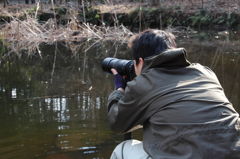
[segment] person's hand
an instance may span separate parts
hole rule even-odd
[[[126,80],[119,74],[118,73],[116,69],[112,68],[111,70],[114,76],[114,81],[115,87],[117,90],[124,91],[124,90],[126,86]]]

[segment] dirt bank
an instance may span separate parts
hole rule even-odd
[[[37,17],[40,23],[48,20],[48,19],[56,17],[59,24],[66,24],[71,21],[72,16],[76,16],[79,23],[87,22],[96,25],[113,26],[117,26],[122,24],[126,26],[131,30],[141,30],[147,28],[156,28],[177,27],[189,27],[197,29],[240,30],[240,0],[227,0],[229,1],[219,0],[212,1],[208,0],[183,0],[179,1],[169,0],[161,0],[153,6],[148,3],[117,3],[114,0],[112,3],[102,4],[96,4],[89,6],[74,8],[74,12],[72,12],[73,9],[65,6],[58,6],[54,9],[49,6],[41,6],[36,15],[37,5],[20,5],[9,6],[4,9],[0,9],[0,25],[11,21],[11,17],[12,16],[22,19],[26,18],[26,13]],[[11,15],[10,17],[8,13],[12,14]],[[155,1],[151,1],[152,4]]]
[[[229,29],[240,30],[240,1],[236,0],[230,0],[226,1],[222,0],[217,0],[213,1],[207,0],[183,0],[179,1],[167,0],[168,1],[161,0],[159,4],[152,6],[147,3],[124,3],[112,5],[107,5],[105,4],[94,6],[95,12],[100,15],[101,19],[105,23],[112,25],[115,23],[122,24],[128,26],[132,29],[137,27],[142,29],[151,27],[156,28],[161,28],[171,26],[175,27],[178,26],[190,27],[200,29],[215,29],[222,30]]]

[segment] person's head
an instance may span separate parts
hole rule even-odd
[[[128,45],[132,50],[133,57],[135,62],[135,71],[138,76],[141,72],[145,58],[162,53],[163,52],[168,49],[175,48],[176,48],[175,37],[174,35],[169,32],[161,30],[157,30],[149,29],[150,30],[146,30],[138,34],[131,37],[129,41]]]

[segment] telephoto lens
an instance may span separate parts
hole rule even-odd
[[[102,69],[106,72],[112,73],[111,70],[112,68],[116,69],[119,74],[123,76],[128,76],[126,77],[132,80],[135,76],[134,68],[134,64],[132,60],[120,59],[108,57],[106,58],[102,61]]]

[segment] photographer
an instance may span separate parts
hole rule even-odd
[[[120,76],[116,70],[112,68],[112,73],[114,74],[116,90],[111,93],[108,100],[108,118],[112,129],[118,132],[126,132],[135,126],[139,125],[143,125],[143,142],[132,140],[125,141],[117,146],[110,159],[136,159],[140,158],[167,159],[240,159],[240,122],[239,115],[234,109],[232,105],[227,99],[219,82],[215,74],[209,68],[196,63],[190,63],[186,58],[186,51],[182,48],[176,48],[175,39],[174,35],[165,31],[159,30],[147,30],[134,36],[130,39],[129,46],[132,50],[133,54],[135,72],[137,76],[126,84],[122,76]]]

